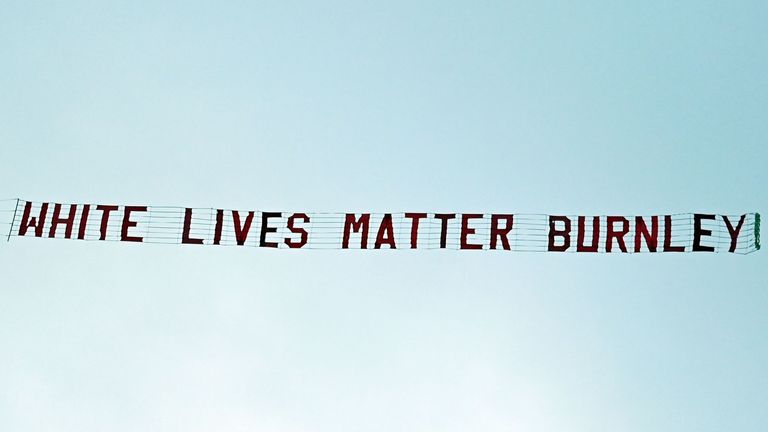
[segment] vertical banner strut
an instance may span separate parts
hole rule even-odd
[[[18,197],[16,200],[16,204],[14,210],[12,221],[10,225],[7,237],[7,242],[10,242],[10,240],[12,233],[13,227],[15,223],[17,211],[18,211],[18,207],[20,200]]]

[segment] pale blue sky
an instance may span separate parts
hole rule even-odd
[[[231,2],[224,5],[187,2],[3,2],[0,17],[0,198],[320,211],[493,211],[578,214],[767,211],[768,4],[764,2],[412,2]],[[599,256],[422,251],[417,253],[299,252],[16,239],[0,246],[0,429],[7,431],[391,431],[395,430],[486,431],[762,431],[768,429],[768,277],[764,251],[745,256],[722,254]]]

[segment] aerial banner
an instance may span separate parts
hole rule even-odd
[[[7,237],[26,237],[125,242],[223,246],[243,246],[284,249],[411,249],[492,250],[522,252],[627,253],[727,252],[745,255],[760,249],[760,213],[725,214],[707,213],[685,213],[638,216],[618,215],[585,215],[494,213],[436,213],[419,211],[396,213],[357,212],[323,213],[304,211],[268,211],[136,205],[96,204],[66,204],[51,202],[34,202],[17,199],[5,211],[10,216]]]

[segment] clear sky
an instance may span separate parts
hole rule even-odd
[[[765,163],[768,156],[768,3],[763,1],[523,2],[195,2],[1,2],[0,27],[0,198],[81,202],[319,211],[461,211],[577,214],[768,211]],[[299,251],[13,239],[0,245],[0,426],[3,431],[553,431],[766,431],[768,420],[768,268],[764,250],[750,255],[576,255],[433,251],[407,252]]]

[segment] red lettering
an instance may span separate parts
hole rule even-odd
[[[355,219],[355,214],[348,213],[345,218],[345,222],[342,243],[342,248],[345,249],[349,248],[350,230],[356,232],[361,231],[361,249],[366,249],[367,247],[368,234],[369,228],[370,214],[362,214],[359,219]]]
[[[77,238],[81,240],[85,239],[88,218],[90,210],[90,204],[85,204],[82,211],[79,225],[78,236]]]
[[[291,239],[287,238],[285,240],[286,245],[290,248],[300,248],[307,244],[308,240],[308,233],[304,228],[295,227],[295,221],[300,218],[304,223],[308,223],[311,219],[304,213],[295,213],[289,217],[287,222],[287,226],[290,231],[295,234],[300,234],[300,240],[297,242],[292,241]]]
[[[203,239],[190,237],[192,216],[193,214],[193,208],[185,208],[185,214],[183,226],[182,240],[182,244],[203,244]]]
[[[584,244],[585,238],[585,226],[586,216],[578,216],[577,239],[577,252],[598,252],[599,241],[600,219],[598,216],[593,217],[592,226],[592,236],[591,245],[587,246]]]
[[[270,218],[274,218],[281,217],[281,212],[262,212],[262,217],[259,247],[263,247],[278,248],[278,242],[267,242],[266,237],[268,233],[273,233],[277,232],[277,228],[267,226]]]
[[[49,233],[49,238],[54,238],[56,233],[57,228],[59,224],[63,224],[66,226],[65,231],[65,238],[70,239],[72,233],[77,207],[78,206],[74,204],[70,205],[69,213],[67,218],[61,218],[60,215],[62,205],[57,203],[56,203],[54,207],[54,211],[52,216],[51,225]]]
[[[565,216],[549,216],[548,251],[563,252],[569,248],[570,244],[570,238],[571,222],[569,218]],[[563,237],[563,244],[559,246],[555,244],[555,237]],[[558,230],[556,226],[556,222],[562,222],[564,226],[563,230]]]
[[[702,229],[701,224],[702,220],[715,220],[716,216],[713,214],[694,214],[694,225],[693,240],[692,251],[697,252],[714,252],[715,248],[711,246],[701,246],[701,240],[702,236],[710,236],[712,232],[709,230]]]
[[[735,229],[733,227],[730,221],[727,216],[723,215],[723,218],[726,224],[731,240],[729,252],[735,252],[737,245],[738,237],[741,229],[745,220],[745,215],[741,215],[740,219]]]
[[[628,252],[625,244],[624,237],[629,231],[629,222],[625,217],[619,216],[608,216],[607,219],[606,246],[606,252],[612,252],[612,248],[613,240],[616,239],[620,249],[624,253]],[[614,226],[615,222],[621,222],[622,226],[621,230],[616,231]]]
[[[497,247],[497,240],[500,238],[504,250],[511,250],[508,238],[509,233],[513,227],[513,215],[509,214],[492,214],[491,219],[491,230],[490,249],[495,250]],[[505,227],[500,229],[499,224],[501,220],[505,220]]]
[[[440,248],[446,248],[447,243],[447,239],[448,221],[455,218],[456,214],[435,214],[435,218],[441,220],[441,229],[440,244]]]
[[[42,203],[38,217],[30,217],[30,215],[33,203],[26,201],[25,207],[19,229],[19,236],[25,236],[29,228],[34,228],[35,237],[42,237],[44,226],[49,203]]]
[[[112,211],[116,211],[119,207],[115,205],[98,205],[96,209],[102,211],[102,217],[100,227],[100,240],[106,240],[107,233],[108,227],[109,216]]]
[[[147,206],[126,206],[124,209],[124,214],[121,231],[121,241],[134,242],[143,242],[143,238],[136,236],[128,236],[128,229],[137,225],[137,222],[131,221],[130,217],[133,212],[147,212]]]
[[[427,217],[427,213],[405,213],[404,217],[412,219],[411,227],[410,246],[413,250],[417,248],[418,235],[418,231],[420,219]]]
[[[635,252],[641,252],[641,241],[644,239],[649,252],[657,252],[658,237],[659,225],[658,216],[651,216],[651,232],[649,233],[648,229],[643,217],[637,216],[635,219],[635,227],[634,248]]]
[[[254,215],[254,211],[249,211],[243,226],[241,226],[239,212],[233,210],[232,212],[234,223],[234,227],[237,245],[244,245],[248,235],[252,222]]]
[[[223,222],[224,211],[222,209],[218,209],[216,213],[216,222],[214,232],[214,238],[213,245],[220,245],[221,239],[222,238]]]
[[[672,235],[672,220],[671,215],[664,215],[665,226],[664,245],[663,252],[684,252],[685,248],[684,246],[675,246],[671,245]]]
[[[396,248],[391,214],[387,213],[384,216],[380,225],[375,242],[375,249],[380,249],[383,244],[387,244],[392,249]]]
[[[470,219],[482,218],[484,216],[481,214],[462,214],[461,228],[460,245],[460,249],[478,250],[482,249],[482,245],[476,244],[470,244],[468,241],[468,236],[475,233],[475,228],[469,228],[468,224]]]

